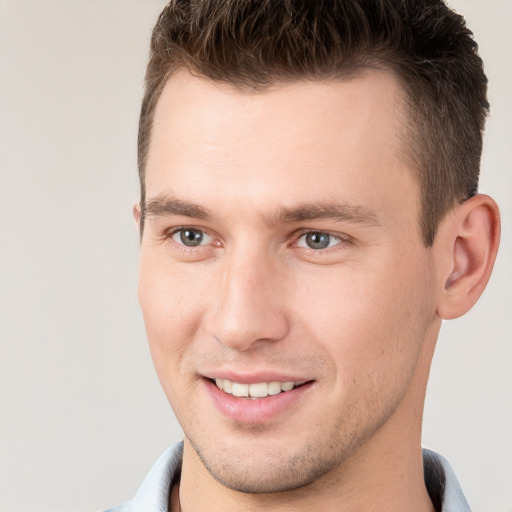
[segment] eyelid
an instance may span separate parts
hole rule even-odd
[[[339,245],[353,243],[353,239],[348,235],[325,230],[308,228],[310,229],[300,229],[294,237],[294,241],[291,245],[315,253],[327,252]],[[208,229],[201,227],[190,225],[181,225],[166,230],[164,234],[165,238],[169,239],[181,248],[189,251],[193,251],[209,245],[220,246],[222,245],[217,235]],[[322,249],[316,249],[303,245],[299,245],[299,240],[312,233],[329,235],[331,241],[334,240],[337,242]],[[186,230],[194,230],[203,233],[203,239],[199,245],[195,246],[188,246],[180,241],[175,239],[175,235]],[[218,242],[215,244],[214,242],[217,237]]]
[[[208,230],[201,227],[197,227],[188,225],[182,225],[166,230],[165,234],[165,238],[169,239],[181,248],[187,250],[195,250],[212,244],[215,239],[215,235]],[[193,246],[195,245],[188,246],[174,237],[181,232],[188,230],[200,231],[203,235],[203,239],[199,245]]]
[[[298,247],[299,247],[315,251],[324,251],[329,249],[341,243],[341,239],[338,237],[325,232],[315,231],[309,231],[311,232],[304,233],[299,236],[296,243]],[[329,242],[327,247],[317,248],[309,247],[305,241],[306,237],[310,234],[314,234],[327,235],[329,238]],[[304,246],[300,243],[304,239]],[[331,243],[335,241],[337,243]]]
[[[354,242],[353,238],[348,235],[331,231],[319,229],[300,229],[295,239],[294,246],[308,251],[317,254],[330,251],[334,249],[338,246],[344,244],[351,244]],[[303,245],[299,245],[299,241],[309,234],[313,233],[320,234],[324,234],[329,236],[331,240],[335,238],[336,243],[328,246],[328,247],[320,249],[315,249],[310,247],[305,244]]]

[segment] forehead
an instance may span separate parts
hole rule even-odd
[[[193,76],[183,70],[170,78],[163,91],[156,109],[146,171],[146,197],[150,198],[163,193],[189,197],[201,203],[217,197],[228,200],[240,195],[247,204],[261,202],[261,194],[285,206],[296,201],[336,200],[348,193],[350,200],[367,200],[370,194],[384,199],[393,180],[411,180],[411,173],[401,157],[401,135],[403,128],[404,93],[392,74],[384,71],[369,71],[359,77],[344,80],[302,81],[290,84],[278,84],[262,92],[248,92]]]

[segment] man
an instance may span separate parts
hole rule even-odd
[[[184,444],[171,448],[155,465],[134,500],[113,510],[223,511],[228,510],[306,511],[317,510],[463,511],[469,508],[451,468],[440,455],[420,449],[422,412],[430,365],[442,319],[456,318],[470,309],[482,292],[491,272],[499,240],[499,212],[492,198],[477,193],[484,120],[487,112],[486,80],[474,41],[462,18],[436,0],[306,2],[228,0],[223,2],[174,0],[164,9],[154,30],[139,132],[140,204],[133,210],[141,235],[139,295],[154,364],[165,392],[185,434]]]

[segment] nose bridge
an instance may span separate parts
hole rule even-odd
[[[250,348],[254,342],[262,340],[275,341],[283,337],[287,330],[287,321],[284,304],[283,286],[283,272],[279,270],[279,266],[272,256],[267,251],[240,244],[226,255],[219,281],[219,289],[217,295],[218,303],[214,306],[215,311],[212,334],[220,341],[226,345],[239,350],[244,350]]]

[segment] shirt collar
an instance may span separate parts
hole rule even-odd
[[[181,472],[183,448],[183,441],[169,448],[156,462],[146,477],[133,500],[121,506],[105,512],[168,512],[168,502],[171,488],[179,479]],[[433,502],[437,507],[442,506],[437,512],[472,512],[464,496],[453,469],[445,458],[433,451],[424,448],[423,453],[425,480],[429,494]]]

